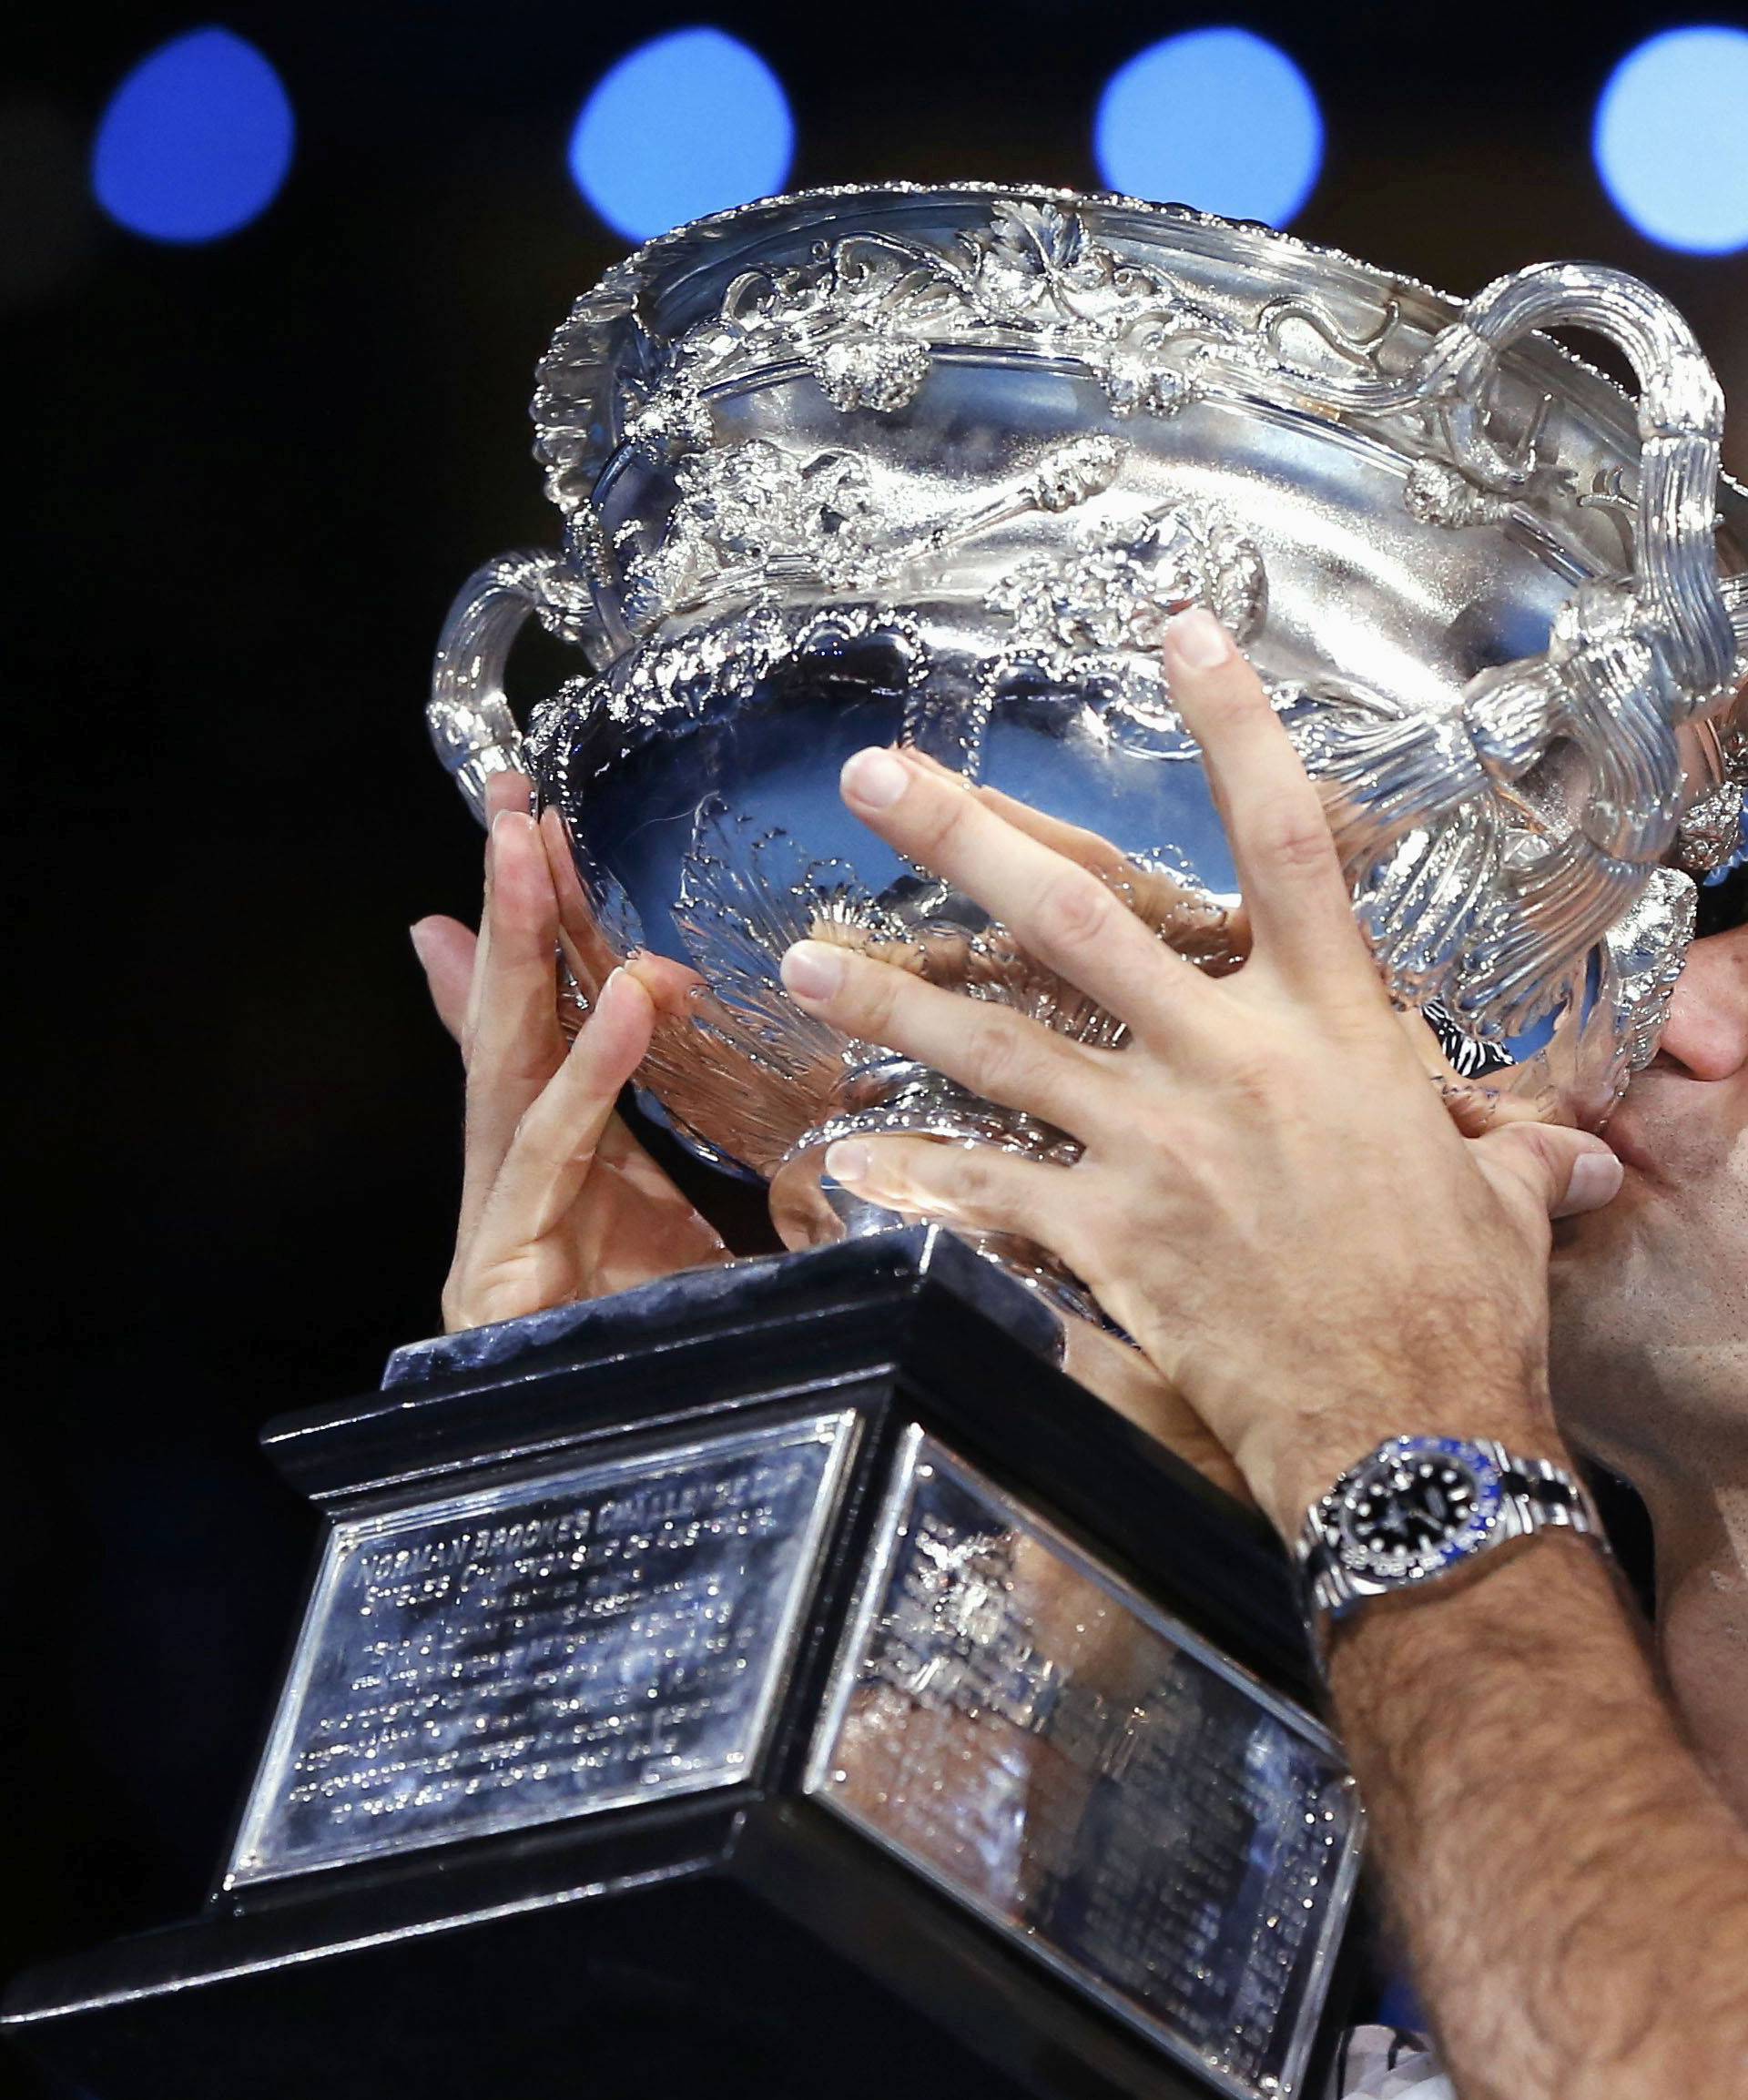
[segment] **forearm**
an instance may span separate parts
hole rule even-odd
[[[1734,2100],[1748,2088],[1748,1838],[1683,1745],[1606,1565],[1582,1540],[1547,1535],[1443,1598],[1428,1595],[1372,1610],[1337,1636],[1330,1669],[1336,1706],[1371,1821],[1374,1845],[1461,2100]]]

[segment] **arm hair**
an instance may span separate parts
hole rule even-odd
[[[1462,2100],[1742,2100],[1748,2093],[1748,1836],[1681,1738],[1634,1620],[1602,1559],[1574,1537],[1543,1533],[1502,1566],[1477,1568],[1448,1594],[1386,1601],[1337,1634],[1330,1669],[1335,1704],[1370,1820],[1371,1839],[1448,2068]]]

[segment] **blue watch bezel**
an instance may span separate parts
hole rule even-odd
[[[1384,1583],[1413,1583],[1444,1572],[1485,1546],[1497,1530],[1507,1496],[1500,1466],[1481,1446],[1467,1438],[1428,1436],[1402,1436],[1387,1440],[1345,1474],[1326,1500],[1329,1547],[1337,1563],[1350,1574]],[[1410,1567],[1389,1567],[1373,1550],[1354,1545],[1340,1533],[1339,1519],[1351,1494],[1372,1469],[1390,1461],[1438,1456],[1459,1463],[1475,1482],[1476,1505],[1459,1530]]]

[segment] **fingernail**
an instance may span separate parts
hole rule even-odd
[[[870,1156],[867,1144],[852,1140],[839,1140],[829,1145],[825,1155],[825,1171],[833,1179],[843,1184],[851,1185],[867,1178],[870,1164]]]
[[[409,936],[417,959],[422,967],[429,969],[432,949],[432,929],[428,920],[422,920],[412,925],[409,929]]]
[[[841,953],[828,944],[804,940],[787,949],[779,969],[785,989],[802,999],[824,1000],[831,997],[843,982],[844,962]]]
[[[610,972],[592,1001],[584,1006],[583,1021],[572,1037],[573,1048],[587,1031],[589,1023],[605,1016],[614,1016],[618,1005],[625,1002],[630,985],[638,982],[634,973],[623,966],[616,966]],[[647,998],[646,988],[638,986]]]
[[[1165,650],[1184,664],[1194,668],[1209,668],[1225,661],[1232,653],[1233,644],[1225,628],[1212,612],[1202,606],[1193,606],[1168,621],[1164,633]]]
[[[871,748],[855,754],[843,766],[839,783],[846,798],[870,809],[882,810],[893,806],[910,785],[910,776],[903,762],[889,750]]]
[[[494,838],[503,833],[507,825],[513,821],[518,813],[509,807],[501,807],[493,815],[490,829]]]
[[[1565,1197],[1552,1213],[1556,1218],[1574,1215],[1602,1207],[1617,1194],[1623,1182],[1624,1169],[1621,1161],[1611,1151],[1602,1150],[1583,1152],[1572,1167]]]

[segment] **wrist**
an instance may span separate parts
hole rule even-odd
[[[1513,1448],[1497,1437],[1400,1434],[1383,1441],[1310,1506],[1293,1549],[1309,1627],[1326,1663],[1336,1628],[1354,1617],[1456,1593],[1463,1580],[1492,1570],[1546,1531],[1561,1531],[1585,1539],[1606,1558],[1608,1543],[1582,1484],[1567,1466]]]
[[[1570,1469],[1571,1461],[1543,1397],[1526,1385],[1517,1391],[1466,1392],[1430,1401],[1419,1381],[1384,1392],[1353,1395],[1341,1406],[1272,1425],[1268,1435],[1235,1455],[1255,1497],[1286,1544],[1296,1540],[1309,1508],[1346,1473],[1391,1438],[1407,1436],[1494,1438],[1521,1457],[1544,1458]]]
[[[1463,1567],[1424,1592],[1378,1599],[1331,1628],[1324,1669],[1336,1699],[1364,1685],[1400,1698],[1406,1676],[1430,1671],[1443,1686],[1440,1698],[1460,1697],[1460,1674],[1474,1669],[1485,1678],[1499,1665],[1499,1636],[1509,1634],[1520,1659],[1532,1635],[1550,1657],[1558,1657],[1604,1608],[1637,1652],[1642,1652],[1631,1629],[1633,1606],[1605,1553],[1576,1530],[1547,1529],[1512,1541],[1497,1554]]]

